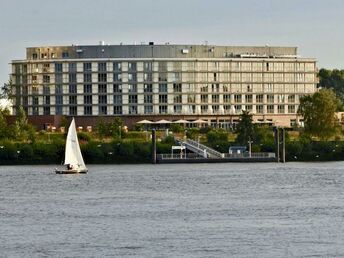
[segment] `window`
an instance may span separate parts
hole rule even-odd
[[[43,96],[43,104],[46,105],[50,105],[50,96]]]
[[[252,103],[253,101],[253,96],[251,95],[246,95],[245,98],[245,102],[248,103]]]
[[[32,111],[33,115],[39,115],[39,112],[38,107],[32,107]]]
[[[226,103],[230,103],[231,99],[230,101],[230,94],[224,94],[223,97],[223,102]]]
[[[288,113],[292,114],[295,113],[295,105],[289,105],[288,108]]]
[[[62,106],[56,106],[55,109],[55,114],[58,115],[62,115]]]
[[[43,83],[50,83],[50,76],[48,75],[43,75]]]
[[[219,92],[220,90],[219,84],[212,84],[212,92]]]
[[[153,95],[144,95],[144,103],[153,103]]]
[[[245,107],[246,111],[250,112],[251,113],[253,108],[252,105],[246,105]]]
[[[274,103],[274,95],[267,95],[267,103]]]
[[[167,96],[168,95],[159,95],[159,103],[167,103],[167,98],[168,100]]]
[[[230,114],[231,112],[231,105],[224,105],[223,107],[225,115],[226,114]]]
[[[174,98],[174,103],[182,103],[182,95],[174,95],[173,100]]]
[[[74,84],[70,84],[69,87],[69,93],[73,93],[71,94],[75,93],[73,94],[77,93],[77,86]]]
[[[214,114],[218,113],[219,111],[219,105],[212,105],[212,109]]]
[[[240,105],[235,105],[234,108],[236,114],[240,114],[242,111],[242,106]]]
[[[129,106],[129,114],[137,114],[137,106]]]
[[[98,98],[98,103],[101,104],[107,104],[107,95],[99,95]]]
[[[137,95],[129,95],[129,103],[134,104],[138,103],[137,102]]]
[[[153,112],[153,106],[144,106],[144,113],[147,114],[152,114]]]
[[[77,79],[76,78],[76,74],[74,73],[70,73],[69,76],[69,83],[76,83]]]
[[[114,62],[113,65],[113,70],[116,71],[121,71],[122,69],[122,64],[119,62]]]
[[[256,103],[263,103],[263,95],[261,94],[257,95],[256,96]]]
[[[235,93],[234,98],[235,103],[241,103],[242,101],[242,95],[236,94]]]
[[[161,92],[167,92],[167,84],[159,84],[159,92],[163,93]]]
[[[92,82],[92,74],[87,73],[83,75],[84,77],[84,82]]]
[[[107,85],[105,84],[99,84],[98,87],[98,93],[107,93]]]
[[[151,62],[144,62],[144,68],[143,66],[144,70],[145,71],[152,71],[153,63]]]
[[[182,112],[182,106],[180,105],[174,105],[174,113],[179,114],[183,113]]]
[[[33,53],[32,55],[32,59],[37,59],[38,57],[37,53]]]
[[[285,106],[283,105],[278,105],[278,113],[281,114],[285,113]]]
[[[212,103],[219,103],[219,95],[212,95]]]
[[[152,73],[144,73],[143,77],[144,75],[144,81],[149,82],[151,82],[153,80]]]
[[[128,76],[128,80],[129,82],[133,82],[137,81],[137,78],[136,73],[129,73]]]
[[[153,92],[153,89],[152,84],[144,84],[144,91],[145,93],[149,93]]]
[[[208,103],[208,95],[201,95],[201,103]]]
[[[289,95],[288,98],[288,103],[295,103],[295,95]]]
[[[129,84],[128,87],[128,92],[131,93],[136,93],[137,91],[137,85],[135,84]]]
[[[92,70],[92,63],[88,62],[87,63],[83,63],[83,71],[86,72],[91,72]]]
[[[274,112],[274,105],[267,105],[267,113],[269,114],[273,114]]]
[[[63,78],[62,74],[56,74],[55,77],[55,83],[62,83],[63,82]]]
[[[92,104],[92,95],[84,95],[84,104]]]
[[[201,105],[201,113],[204,114],[208,113],[208,106],[206,105]]]
[[[107,106],[100,106],[99,109],[99,115],[107,115]]]
[[[158,76],[158,80],[163,82],[167,82],[167,73],[159,73]]]
[[[69,56],[68,52],[62,52],[62,58],[68,58]]]
[[[167,114],[167,106],[165,105],[163,106],[159,106],[159,114]]]
[[[208,85],[202,85],[201,88],[201,92],[208,92]]]
[[[63,71],[62,64],[63,63],[55,63],[55,73],[61,73]]]
[[[106,72],[107,71],[106,62],[98,62],[98,71],[101,72]]]
[[[76,105],[77,103],[77,96],[69,96],[69,104]]]
[[[50,87],[46,85],[44,85],[43,88],[43,94],[46,95],[50,95]]]
[[[114,84],[113,87],[113,92],[116,93],[121,93],[122,91],[122,85],[120,84]]]
[[[113,99],[114,104],[122,104],[122,95],[114,95],[114,101]]]
[[[178,83],[174,83],[173,86],[173,91],[176,92],[182,92],[182,84]]]
[[[115,73],[114,75],[114,79],[115,83],[117,81],[122,81],[122,74],[118,73]]]
[[[72,106],[70,107],[69,108],[69,114],[72,115],[77,115],[77,107],[76,106]]]
[[[92,84],[84,84],[84,93],[92,93]]]
[[[134,62],[129,62],[128,65],[128,71],[136,71],[136,63]]]
[[[57,105],[62,105],[63,103],[63,96],[59,95],[57,96],[55,96],[55,101]]]
[[[50,115],[50,107],[43,107],[43,114],[46,115]]]
[[[84,106],[84,115],[92,115],[92,106]]]
[[[98,76],[98,82],[107,82],[107,74],[105,73],[99,73]]]
[[[77,67],[75,62],[71,62],[70,64],[69,62],[69,72],[71,73],[75,73],[77,71]]]
[[[114,114],[122,114],[122,106],[114,106]]]
[[[263,114],[263,105],[257,105],[256,108],[256,113],[259,114]]]
[[[195,103],[196,100],[196,96],[194,95],[188,95],[187,98],[188,103]]]

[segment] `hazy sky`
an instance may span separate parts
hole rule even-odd
[[[107,44],[136,43],[153,41],[157,43],[186,43],[201,44],[208,40],[208,44],[235,45],[268,45],[298,46],[301,56],[318,58],[318,67],[335,68],[344,68],[344,0],[206,0],[60,0],[56,1],[42,0],[0,0],[0,80],[1,84],[7,81],[10,70],[9,62],[14,59],[25,59],[25,47],[32,46],[51,45],[96,44],[103,39]]]

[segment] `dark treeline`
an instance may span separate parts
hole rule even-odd
[[[318,87],[332,89],[341,100],[344,101],[344,70],[340,70],[336,69],[332,70],[324,69],[320,69],[318,73],[319,81]]]

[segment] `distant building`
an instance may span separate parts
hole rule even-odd
[[[14,84],[15,98],[13,103],[14,113],[19,106],[23,106],[32,121],[41,127],[45,124],[57,123],[56,116],[75,116],[79,125],[87,126],[95,124],[100,115],[108,119],[117,116],[121,116],[129,126],[144,119],[155,121],[162,119],[173,121],[180,119],[191,121],[198,119],[205,120],[209,125],[227,128],[237,121],[239,114],[245,109],[253,114],[254,121],[258,123],[267,123],[288,126],[298,123],[297,111],[300,96],[316,92],[317,74],[316,60],[312,58],[299,58],[296,47],[273,47],[265,46],[259,47],[196,45],[156,45],[152,42],[148,45],[107,45],[103,44],[90,46],[52,46],[27,48],[26,59],[12,61],[12,80]]]

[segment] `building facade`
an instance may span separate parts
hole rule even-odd
[[[14,111],[21,105],[30,117],[52,116],[75,116],[81,125],[93,125],[99,116],[109,117],[120,116],[129,124],[145,119],[153,121],[163,118],[170,121],[185,119],[189,121],[201,119],[214,126],[227,127],[236,122],[243,109],[253,114],[254,121],[258,123],[268,123],[284,126],[290,126],[298,122],[297,112],[300,96],[316,92],[317,76],[316,60],[312,58],[299,58],[296,47],[256,47],[193,45],[155,45],[149,42],[149,45],[110,45],[43,47],[32,47],[26,49],[26,60],[12,60],[12,80],[15,98],[13,103]]]

